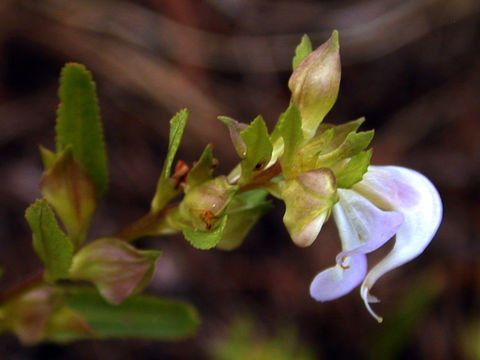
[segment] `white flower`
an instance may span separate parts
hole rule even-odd
[[[440,197],[435,187],[425,176],[411,169],[393,166],[370,166],[362,181],[358,183],[351,189],[338,189],[339,201],[334,206],[332,212],[338,228],[343,250],[336,256],[336,265],[321,272],[313,280],[310,287],[311,296],[319,301],[333,300],[350,292],[362,282],[360,292],[368,310],[380,323],[383,319],[373,312],[369,304],[379,300],[370,294],[370,290],[376,281],[387,272],[411,260],[421,254],[432,239],[440,224],[442,216],[442,205]],[[378,249],[395,235],[395,243],[391,252],[367,273],[367,265],[366,254]]]

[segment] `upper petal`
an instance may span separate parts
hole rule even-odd
[[[373,251],[377,249],[389,240],[398,230],[403,223],[404,219],[402,213],[395,211],[384,211],[380,209],[363,196],[353,190],[345,189],[338,189],[339,201],[333,208],[333,215],[337,225],[342,244],[343,251],[337,256],[337,262],[340,263],[343,257],[355,253],[361,253],[365,254]]]
[[[397,233],[394,247],[387,256],[369,271],[361,287],[361,294],[367,306],[374,298],[369,295],[369,291],[377,280],[387,272],[411,260],[421,254],[432,239],[440,224],[442,216],[442,205],[440,197],[434,185],[423,175],[413,170],[401,167],[391,166],[370,166],[362,181],[354,186],[355,190],[364,195],[380,206],[387,210],[393,210],[402,213],[404,217],[404,222]]]

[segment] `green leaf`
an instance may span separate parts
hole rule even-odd
[[[192,246],[198,249],[205,250],[211,249],[217,245],[220,241],[222,237],[223,232],[227,223],[227,215],[223,215],[219,221],[218,225],[211,231],[204,231],[191,228],[184,229],[183,232],[184,237],[189,241]]]
[[[370,160],[372,155],[372,150],[370,150],[361,152],[354,156],[341,168],[337,170],[334,170],[337,186],[339,188],[350,188],[358,182],[362,180],[363,176],[367,171],[370,164]]]
[[[281,114],[277,125],[272,134],[272,143],[277,137],[282,137],[284,145],[283,155],[280,160],[282,167],[283,173],[286,178],[292,178],[298,175],[295,169],[296,166],[295,161],[296,154],[299,147],[303,141],[303,137],[300,112],[295,104],[291,103],[285,112]]]
[[[69,63],[63,68],[61,73],[59,95],[61,102],[57,112],[56,138],[57,146],[57,152],[61,152],[65,147],[71,145],[75,157],[87,170],[95,182],[98,198],[104,193],[108,184],[108,174],[106,162],[106,153],[102,125],[100,119],[98,103],[95,86],[89,71],[82,64]]]
[[[211,144],[208,144],[202,153],[198,161],[192,168],[187,177],[187,186],[189,190],[211,179],[214,170],[217,165],[217,160],[213,156],[213,149]]]
[[[73,247],[69,239],[60,229],[58,225],[53,212],[48,205],[45,199],[38,200],[27,209],[25,215],[33,234],[33,245],[36,252],[42,260],[46,267],[49,276],[54,280],[62,278],[67,278],[70,267],[72,263]]]
[[[179,193],[179,189],[175,189],[176,180],[175,182],[170,179],[172,164],[180,144],[186,125],[189,114],[188,109],[183,109],[178,112],[175,115],[170,121],[170,125],[169,142],[167,154],[159,180],[156,188],[156,192],[152,201],[151,208],[154,212],[161,210],[173,197]]]
[[[137,296],[129,298],[119,305],[115,306],[106,303],[94,289],[88,288],[71,288],[66,292],[69,296],[68,306],[82,315],[100,338],[131,338],[165,340],[178,340],[194,335],[199,325],[199,318],[195,309],[190,305],[180,301],[144,296]]]
[[[295,50],[295,56],[293,57],[292,64],[293,71],[301,61],[312,52],[312,45],[309,37],[306,34],[302,36],[301,42],[297,46]]]
[[[240,136],[246,145],[246,153],[241,163],[242,170],[240,183],[247,183],[252,178],[254,171],[263,169],[268,163],[272,154],[272,149],[273,149],[266,124],[261,116],[257,116],[249,126],[240,132]]]
[[[221,241],[217,245],[218,248],[224,250],[231,250],[239,246],[252,228],[263,214],[273,208],[272,203],[266,200],[268,192],[262,189],[256,189],[243,193],[237,194],[233,197],[232,201],[226,210],[226,215],[229,217],[223,233]]]

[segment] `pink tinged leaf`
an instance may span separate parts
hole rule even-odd
[[[369,294],[370,289],[379,278],[389,271],[413,259],[422,253],[434,236],[440,224],[442,217],[442,205],[440,197],[434,185],[423,175],[413,170],[401,167],[389,166],[370,166],[362,181],[354,186],[354,190],[364,195],[374,202],[377,206],[402,213],[404,217],[404,222],[397,232],[395,244],[390,253],[374,267],[370,270],[361,286],[361,295],[368,309],[377,320],[381,322],[381,318],[370,309],[369,303],[377,301],[377,299]]]
[[[401,213],[394,211],[384,211],[378,208],[367,199],[353,190],[343,189],[338,189],[339,201],[333,208],[333,215],[337,225],[342,244],[343,251],[337,255],[337,263],[341,264],[343,258],[355,254],[366,254],[376,250],[394,236],[403,223],[404,219]]]
[[[310,293],[312,297],[318,301],[328,301],[336,299],[347,294],[360,284],[364,278],[367,270],[367,263],[366,256],[362,254],[357,254],[344,258],[343,264],[338,264],[319,273],[312,282],[310,288]]]

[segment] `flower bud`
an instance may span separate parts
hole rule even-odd
[[[302,60],[295,69],[289,80],[289,87],[292,93],[292,101],[299,107],[302,117],[302,128],[305,140],[312,138],[315,134],[318,127],[334,104],[338,94],[341,74],[339,48],[338,37],[338,32],[334,31],[330,39]]]
[[[281,196],[286,205],[286,211],[283,218],[284,223],[289,233],[296,245],[304,247],[311,245],[318,235],[324,223],[330,214],[331,209],[337,200],[335,178],[331,170],[325,168],[306,172],[291,180],[287,180],[280,184],[281,188]]]
[[[185,196],[179,207],[180,218],[195,229],[202,230],[209,230],[213,229],[216,222],[223,211],[230,202],[238,186],[229,185],[226,176],[221,176],[205,182],[191,189]]]
[[[50,285],[39,285],[27,291],[21,295],[13,299],[4,306],[2,316],[2,322],[4,328],[16,334],[24,345],[32,345],[44,339],[46,335],[46,327],[50,317],[58,306],[59,301],[56,289]]]
[[[89,281],[95,284],[102,295],[107,301],[113,304],[119,304],[128,296],[142,290],[149,282],[153,274],[157,260],[161,253],[153,250],[145,251],[139,250],[126,242],[115,238],[103,238],[95,241],[82,248],[74,257],[72,266],[70,270],[70,278],[73,280],[84,280]]]
[[[71,239],[75,249],[79,248],[85,237],[88,226],[97,204],[95,185],[93,180],[84,168],[74,158],[71,148],[67,148],[51,165],[44,173],[40,185],[42,193],[49,203],[51,204],[62,221]]]

